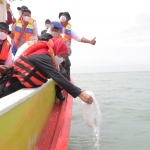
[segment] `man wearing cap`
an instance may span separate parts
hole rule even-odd
[[[13,55],[15,55],[17,50],[27,41],[28,41],[31,36],[37,36],[38,34],[37,27],[35,23],[35,20],[31,19],[31,11],[28,9],[23,9],[21,10],[22,12],[21,17],[19,19],[13,27],[12,30],[12,51]]]
[[[71,47],[70,43],[68,39],[62,37],[61,33],[63,29],[63,26],[57,21],[53,21],[52,20],[51,25],[47,31],[48,34],[49,32],[52,36],[57,38],[65,42],[68,48],[69,56],[71,55]]]
[[[41,34],[46,33],[49,27],[50,27],[51,21],[48,19],[46,19],[45,24],[46,29],[42,31],[41,30]]]
[[[83,37],[80,37],[72,28],[71,24],[69,22],[71,19],[71,17],[69,13],[67,12],[60,12],[59,15],[60,22],[63,27],[62,33],[65,39],[66,37],[70,42],[70,44],[72,39],[73,39],[79,42],[88,43],[94,45],[96,44],[96,41],[94,37],[92,40],[87,39]]]
[[[12,55],[10,49],[10,44],[8,40],[7,39],[8,34],[12,33],[11,32],[9,29],[9,27],[6,23],[2,22],[0,22],[0,65],[4,65],[9,66],[12,60]]]
[[[54,58],[53,60],[54,55],[59,55],[57,56],[63,57],[68,54],[68,50],[66,44],[62,41],[61,41],[56,38],[52,38],[48,42],[42,41],[44,42],[39,42],[35,44],[26,50],[12,65],[14,68],[14,73],[10,80],[9,80],[1,91],[0,94],[0,98],[1,98],[18,90],[22,88],[29,88],[38,87],[42,85],[46,82],[47,82],[47,79],[51,78],[71,95],[75,98],[78,97],[83,101],[89,104],[91,104],[93,101],[92,97],[84,92],[79,88],[71,83],[55,68],[56,64]]]

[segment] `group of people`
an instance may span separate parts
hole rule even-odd
[[[2,75],[0,85],[0,98],[12,93],[22,88],[29,88],[38,87],[45,83],[51,77],[56,83],[56,95],[58,99],[63,100],[65,99],[61,92],[62,89],[66,90],[68,93],[74,97],[78,97],[86,103],[91,104],[93,100],[91,96],[87,94],[81,89],[70,82],[70,67],[71,65],[69,57],[71,54],[71,43],[72,39],[73,39],[79,42],[89,43],[90,44],[95,45],[96,41],[95,38],[91,40],[85,38],[80,36],[72,29],[72,25],[70,23],[71,17],[68,12],[60,12],[58,18],[59,16],[59,21],[50,21],[48,18],[45,22],[45,30],[42,31],[40,35],[38,35],[38,31],[37,24],[35,19],[31,18],[31,11],[27,6],[17,7],[19,14],[19,19],[11,19],[9,12],[10,10],[10,5],[7,4],[7,18],[6,22],[0,22],[0,72]],[[11,68],[13,68],[12,73],[7,74],[8,78],[3,79],[3,75]],[[12,22],[12,28],[10,32],[9,26]],[[11,39],[11,42],[8,41],[8,35]]]

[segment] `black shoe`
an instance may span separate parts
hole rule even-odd
[[[56,93],[57,98],[61,101],[64,101],[65,100],[65,96],[62,94],[60,90],[57,90]]]

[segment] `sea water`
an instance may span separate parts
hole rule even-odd
[[[81,88],[86,90],[93,91],[100,105],[103,117],[103,121],[101,125],[100,131],[100,149],[103,150],[150,150],[150,72],[128,72],[124,73],[108,73],[86,74],[72,74],[76,86],[77,85]],[[76,98],[73,105],[73,112],[71,128],[69,146],[69,150],[96,150],[94,145],[96,136],[94,139],[93,130],[89,127],[88,127],[83,118],[81,110],[81,104],[80,99]]]

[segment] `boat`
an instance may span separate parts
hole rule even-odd
[[[22,89],[18,91],[0,99],[0,150],[68,150],[68,145],[70,129],[72,112],[72,106],[73,98],[66,92],[64,92],[66,98],[67,99],[57,106],[55,103],[55,84],[53,80],[50,80],[39,88],[26,89]]]
[[[61,104],[57,105],[55,103],[56,96],[55,93],[55,83],[51,78],[48,82],[37,88],[22,89],[0,99],[0,150],[68,150],[68,145],[70,129],[72,113],[72,108],[73,98],[68,93],[64,91],[65,99]],[[6,0],[0,0],[0,21],[5,21],[5,12],[6,12],[5,8]]]

